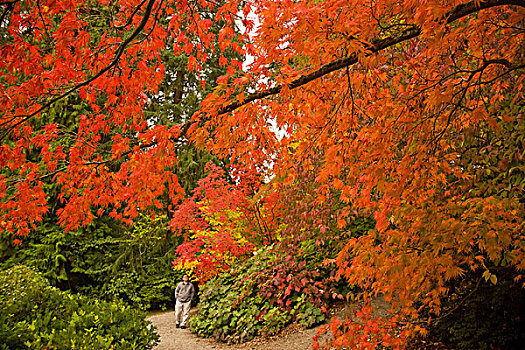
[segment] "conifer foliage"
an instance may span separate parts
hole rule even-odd
[[[334,345],[372,347],[380,340],[401,347],[404,344],[388,338],[426,332],[421,316],[428,322],[443,313],[443,299],[483,283],[497,285],[503,280],[522,286],[525,266],[524,205],[524,132],[525,6],[523,0],[362,1],[358,0],[294,1],[125,0],[116,2],[83,0],[0,0],[0,231],[15,243],[30,232],[49,210],[44,180],[51,179],[58,185],[58,198],[64,202],[58,216],[66,229],[74,229],[105,213],[130,224],[139,214],[162,206],[159,197],[170,199],[169,211],[177,210],[184,195],[176,174],[178,147],[188,142],[234,164],[258,171],[278,191],[298,179],[297,164],[315,171],[317,203],[335,197],[340,205],[332,216],[343,233],[355,215],[372,215],[376,228],[356,237],[349,234],[333,263],[340,277],[371,295],[382,293],[398,313],[393,323],[360,325],[359,320],[367,320],[365,308],[353,322],[333,325]],[[227,73],[217,78],[218,85],[193,115],[177,125],[151,125],[143,114],[165,73],[160,53],[166,47],[187,58],[187,70],[199,72],[206,68],[209,50],[215,50]],[[47,110],[73,94],[87,107],[78,118],[78,130],[66,130],[60,123],[41,121]],[[253,61],[245,70],[236,54],[253,56]],[[215,17],[202,16],[196,8],[213,9]],[[252,12],[261,22],[256,29],[248,17]],[[245,34],[236,30],[242,24]]]

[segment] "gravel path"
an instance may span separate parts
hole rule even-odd
[[[159,343],[153,350],[308,350],[312,348],[313,337],[316,333],[317,329],[298,329],[291,326],[286,329],[278,336],[267,338],[257,338],[254,340],[243,344],[231,345],[214,341],[213,339],[199,338],[188,329],[180,329],[175,328],[175,320],[174,311],[149,316],[147,319],[156,327],[161,338]],[[381,317],[386,315],[390,306],[381,298],[372,301],[372,306],[376,315]],[[332,313],[340,317],[348,316],[350,311],[354,307],[350,304],[344,304],[335,308]],[[190,312],[190,316],[196,312],[197,308],[192,308]]]
[[[148,319],[157,329],[158,333],[160,336],[160,343],[153,349],[158,350],[202,350],[221,349],[221,348],[205,339],[198,338],[188,329],[175,328],[175,313],[172,311],[148,317]]]
[[[244,344],[232,345],[217,342],[211,339],[199,338],[188,329],[175,328],[175,317],[173,311],[151,316],[147,319],[156,327],[161,338],[159,343],[153,350],[241,350],[292,350],[311,349],[312,337],[315,335],[316,329],[300,330],[287,335],[262,340],[258,339]]]

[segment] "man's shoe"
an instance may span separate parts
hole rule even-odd
[[[179,327],[182,329],[186,329],[186,327],[187,326],[183,325]]]
[[[176,327],[176,328],[180,328],[179,324],[177,322]]]

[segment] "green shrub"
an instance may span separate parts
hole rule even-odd
[[[323,321],[326,315],[326,309],[330,300],[339,294],[335,292],[333,280],[327,278],[326,270],[321,272],[309,265],[313,258],[298,251],[284,253],[272,248],[263,248],[253,257],[234,267],[228,272],[209,282],[204,286],[198,314],[191,318],[189,324],[192,330],[203,336],[231,343],[245,342],[258,335],[274,335],[289,324],[295,322],[305,327],[311,327]]]
[[[0,273],[0,336],[0,349],[69,349],[151,349],[159,339],[154,330],[145,319],[146,314],[119,303],[101,301],[67,293],[50,286],[46,279],[26,266],[19,265]]]
[[[176,248],[182,242],[182,238],[174,235],[167,230],[167,217],[158,214],[154,219],[143,215],[137,219],[132,227],[128,227],[108,217],[97,217],[93,223],[74,231],[65,232],[56,222],[56,218],[51,215],[44,220],[31,235],[24,238],[19,246],[0,243],[0,270],[4,270],[20,264],[33,267],[49,280],[51,285],[61,289],[108,301],[120,299],[136,308],[147,309],[163,309],[172,308],[174,303],[173,291],[182,277],[182,272],[174,271],[171,267]]]
[[[114,276],[101,288],[97,290],[94,288],[86,288],[85,292],[90,293],[94,295],[99,294],[101,299],[119,299],[134,307],[144,310],[165,310],[174,306],[174,291],[178,282],[182,280],[183,272],[170,270],[168,263],[164,266],[159,266],[156,272],[152,270],[149,275],[130,272],[122,272]]]

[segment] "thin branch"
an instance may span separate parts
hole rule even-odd
[[[155,0],[149,0],[143,19],[139,25],[135,30],[125,41],[121,43],[112,62],[93,77],[90,79],[73,87],[66,92],[48,102],[38,110],[17,123],[15,126],[20,124],[74,91],[92,82],[117,64],[120,57],[126,48],[145,26],[150,16]],[[473,2],[456,6],[455,8],[449,11],[445,17],[446,23],[451,23],[461,18],[479,11],[493,7],[507,5],[515,5],[525,8],[525,3],[521,0],[489,0],[479,3],[479,7]],[[352,66],[358,62],[358,55],[355,53],[348,57],[334,61],[321,67],[317,70],[296,79],[289,84],[289,89],[294,89],[338,70]],[[421,28],[413,26],[398,34],[380,39],[379,38],[372,40],[370,44],[364,47],[365,56],[369,56],[395,45],[419,36],[421,33]],[[231,112],[251,102],[271,96],[280,93],[283,88],[283,84],[272,88],[251,94],[244,100],[231,103],[217,110],[217,115],[219,115]],[[190,120],[180,125],[180,134],[169,139],[173,142],[182,141],[192,124]],[[117,159],[104,160],[103,163],[108,163],[121,158],[133,152],[132,149],[122,153]],[[141,149],[155,146],[157,142],[153,141],[147,144],[140,144]],[[0,140],[6,137],[9,132],[9,130],[2,135]],[[511,70],[522,68],[524,66],[515,66]],[[506,62],[490,62],[493,63],[499,63],[508,66]]]
[[[477,282],[474,288],[460,301],[450,310],[445,314],[435,319],[435,321],[437,321],[445,318],[449,316],[463,305],[479,288],[481,284],[483,277],[480,277],[477,281]]]
[[[6,5],[4,6],[6,6],[0,17],[0,27],[9,12],[13,11],[15,5],[19,0],[14,0],[12,1],[0,2],[0,6]]]
[[[132,23],[132,20],[133,18],[136,14],[142,7],[147,0],[143,0],[135,9],[130,16],[126,22],[126,23],[120,26],[114,26],[114,29],[121,30],[128,26]]]
[[[117,64],[119,60],[126,48],[138,34],[142,31],[149,19],[155,0],[149,0],[147,5],[141,22],[130,36],[120,44],[111,63],[99,71],[99,72],[89,79],[74,86],[65,92],[49,101],[34,112],[28,115],[20,115],[14,117],[24,117],[19,121],[11,126],[4,132],[0,138],[1,141],[8,135],[13,128],[23,123],[49,107],[56,102],[64,98],[80,88],[88,85],[104,74]]]
[[[522,0],[487,0],[476,5],[477,1],[459,5],[448,12],[444,19],[447,25],[461,18],[488,8],[506,5],[515,5],[525,8],[525,2]],[[352,55],[332,62],[321,67],[317,70],[296,79],[288,85],[288,89],[295,89],[328,74],[355,64],[358,62],[358,53],[353,53]],[[377,38],[372,40],[370,44],[367,45],[362,49],[366,56],[372,55],[392,46],[419,36],[421,33],[421,28],[415,25],[397,34],[381,39]],[[231,112],[251,102],[271,96],[280,93],[284,86],[278,85],[272,88],[248,95],[244,100],[231,103],[217,110],[217,115],[219,115]]]
[[[48,29],[48,27],[43,17],[41,8],[40,4],[40,0],[37,0],[36,4],[37,4],[38,9],[38,13],[43,25],[45,31],[49,39],[51,37],[50,33]]]
[[[469,78],[468,76],[467,81],[468,85],[461,90],[461,95],[458,102],[454,104],[453,110],[448,114],[447,122],[442,131],[437,134],[434,138],[430,140],[429,144],[436,143],[435,147],[437,147],[437,143],[444,135],[446,131],[452,120],[453,116],[459,108],[468,91],[472,87],[486,85],[503,76],[510,73],[512,71],[525,67],[525,65],[515,65],[511,64],[508,60],[504,59],[492,59],[484,61],[483,65],[477,69],[466,71],[462,71],[470,73]],[[509,69],[494,79],[490,81],[486,82],[481,81],[481,75],[477,83],[469,84],[477,73],[481,73],[492,64],[498,64],[503,65]],[[434,120],[434,129],[435,129],[437,120],[439,113]]]

